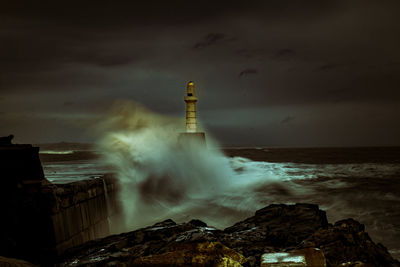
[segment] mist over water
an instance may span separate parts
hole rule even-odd
[[[100,127],[104,134],[99,143],[99,149],[103,152],[106,163],[112,167],[122,186],[122,201],[128,230],[147,225],[161,219],[172,218],[179,221],[192,217],[217,222],[219,218],[210,219],[213,215],[211,209],[216,206],[220,206],[233,209],[233,202],[226,197],[229,193],[255,181],[244,179],[232,169],[229,159],[216,149],[211,138],[207,135],[207,147],[195,141],[189,142],[183,145],[178,143],[178,136],[182,131],[184,124],[183,120],[159,115],[151,112],[140,106],[129,103],[119,103],[113,110],[112,114],[104,121]],[[235,209],[254,210],[254,205],[235,203]],[[208,206],[211,201],[213,206]]]
[[[140,106],[129,103],[120,103],[114,107],[113,111],[101,124],[99,128],[101,135],[98,146],[99,151],[103,156],[103,163],[112,168],[122,186],[121,198],[125,215],[126,224],[121,231],[128,231],[170,218],[179,222],[196,218],[204,221],[208,224],[220,228],[227,227],[240,220],[253,215],[256,210],[272,203],[310,203],[319,204],[320,208],[327,211],[328,220],[332,222],[351,217],[365,224],[374,241],[384,243],[395,257],[400,258],[400,194],[400,165],[395,161],[368,161],[344,163],[301,163],[254,161],[241,157],[227,157],[217,148],[216,144],[207,133],[207,148],[195,142],[183,146],[179,144],[177,138],[184,128],[184,120],[156,114]],[[360,154],[359,148],[347,149],[347,153]],[[321,162],[318,158],[310,158],[308,162]],[[374,154],[369,157],[374,159]]]

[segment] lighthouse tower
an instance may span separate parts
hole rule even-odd
[[[186,132],[189,133],[193,133],[197,132],[196,108],[196,103],[198,99],[196,95],[195,96],[194,83],[193,81],[189,81],[187,85],[187,91],[185,97],[184,95],[184,100],[186,103]]]
[[[198,99],[195,93],[195,87],[193,81],[189,81],[187,84],[186,93],[184,97],[184,101],[186,102],[186,132],[179,135],[179,142],[184,145],[195,142],[202,145],[206,145],[205,138],[205,132],[198,132],[197,129],[196,106]]]

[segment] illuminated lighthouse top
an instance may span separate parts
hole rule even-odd
[[[198,99],[196,95],[195,96],[194,83],[193,81],[189,81],[187,85],[187,91],[184,100],[186,103],[186,132],[191,133],[197,132],[197,128],[196,109],[196,103]]]

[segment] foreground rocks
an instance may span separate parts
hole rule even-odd
[[[36,266],[34,265],[29,262],[23,260],[11,258],[7,258],[7,257],[0,256],[0,266],[3,267],[32,267]]]
[[[363,225],[351,219],[340,221],[334,224],[328,224],[325,212],[320,210],[317,205],[305,204],[294,205],[271,205],[256,212],[256,215],[223,230],[213,228],[198,220],[193,220],[187,223],[177,224],[170,219],[145,228],[88,242],[66,252],[58,265],[65,266],[217,266],[316,266],[314,262],[318,262],[318,267],[322,261],[327,266],[400,266],[399,262],[394,260],[383,245],[374,243],[365,231]],[[294,255],[304,258],[304,263],[294,263],[298,265],[278,265],[270,261],[277,255]]]
[[[331,265],[334,266],[346,262],[355,262],[359,261],[365,263],[371,264],[373,266],[398,266],[398,262],[396,263],[392,258],[385,247],[381,244],[375,244],[364,230],[365,230],[364,225],[352,219],[347,219],[336,222],[333,226],[331,225],[327,228],[321,228],[301,243],[298,247],[317,247],[321,249],[328,258]]]

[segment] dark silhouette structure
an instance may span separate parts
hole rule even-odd
[[[0,145],[10,145],[12,144],[12,140],[14,137],[14,135],[10,135],[6,137],[0,137]]]
[[[119,208],[115,205],[116,196],[114,188],[115,184],[113,178],[93,179],[66,184],[56,185],[49,182],[45,177],[39,156],[39,147],[35,147],[29,144],[11,144],[12,135],[0,138],[0,208],[1,212],[0,227],[0,255],[15,258],[19,258],[38,263],[50,262],[61,253],[67,249],[81,244],[87,241],[110,234],[109,217]]]

